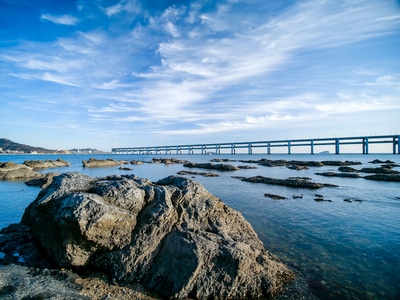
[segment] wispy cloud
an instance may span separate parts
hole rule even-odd
[[[283,124],[305,124],[342,114],[356,114],[368,111],[399,109],[394,99],[399,90],[400,75],[396,71],[388,70],[389,62],[383,67],[362,58],[367,43],[399,32],[400,24],[398,9],[392,1],[350,0],[333,1],[317,0],[298,1],[277,11],[270,9],[268,1],[250,2],[230,1],[204,4],[200,1],[168,7],[162,10],[150,10],[137,0],[122,0],[113,5],[79,3],[79,16],[42,14],[40,20],[60,25],[69,25],[73,32],[46,42],[22,41],[0,51],[0,80],[10,86],[24,85],[35,90],[44,99],[54,98],[54,90],[61,89],[63,94],[57,99],[60,104],[73,101],[88,126],[116,126],[114,132],[122,132],[133,127],[148,128],[149,134],[169,136],[202,135],[277,127]],[[9,78],[21,80],[17,83]]]
[[[79,19],[73,16],[69,15],[57,15],[59,16],[48,14],[42,14],[40,18],[42,20],[49,21],[55,24],[59,25],[63,25],[74,26],[78,24],[79,23]]]

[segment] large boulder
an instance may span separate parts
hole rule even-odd
[[[107,273],[110,278],[121,284],[139,283],[167,298],[207,298],[222,299],[271,297],[279,291],[286,283],[294,278],[294,274],[273,255],[266,250],[249,223],[237,212],[207,191],[202,185],[186,178],[171,176],[155,183],[130,175],[101,178],[93,178],[77,173],[65,173],[55,178],[50,186],[40,192],[36,200],[29,205],[22,219],[22,223],[32,228],[34,234],[41,244],[60,266],[96,269]]]

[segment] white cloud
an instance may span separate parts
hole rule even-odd
[[[313,57],[338,49],[379,36],[384,36],[398,29],[399,19],[395,15],[390,1],[332,1],[311,0],[298,2],[274,16],[256,9],[240,9],[253,3],[232,1],[208,11],[198,2],[186,8],[182,5],[157,13],[144,12],[136,1],[121,1],[102,10],[109,18],[109,23],[90,30],[78,26],[75,33],[46,43],[36,42],[25,42],[0,54],[0,61],[13,66],[13,76],[29,81],[40,80],[61,85],[65,94],[60,95],[60,102],[73,98],[84,107],[87,118],[93,123],[117,126],[116,132],[141,124],[152,124],[151,132],[161,134],[200,134],[247,130],[277,126],[319,120],[321,115],[328,116],[398,108],[393,95],[393,88],[399,87],[400,75],[380,69],[376,64],[348,65],[352,81],[342,79],[333,66],[326,70]],[[79,26],[83,21],[67,15],[61,16],[42,15],[42,19],[58,24]],[[130,22],[139,12],[143,13],[140,23]],[[43,98],[54,96],[43,92]],[[345,63],[338,57],[338,62],[344,67]]]
[[[49,14],[42,14],[40,18],[42,20],[50,21],[51,22],[58,25],[65,25],[74,26],[78,24],[79,23],[79,19],[73,16],[69,15],[62,15],[58,16]]]

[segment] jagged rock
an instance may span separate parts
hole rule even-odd
[[[142,161],[132,160],[130,163],[133,165],[141,165],[144,163]]]
[[[247,177],[236,176],[232,176],[232,178],[240,179],[240,180],[249,182],[258,183],[262,183],[269,184],[286,186],[291,187],[302,188],[317,189],[323,187],[337,187],[337,185],[320,183],[312,182],[308,180],[297,178],[280,179],[261,176],[256,176],[247,178]]]
[[[88,161],[84,160],[82,161],[83,167],[107,167],[118,166],[123,164],[126,162],[117,161],[113,159],[98,160],[98,159],[90,158]]]
[[[32,168],[22,164],[16,164],[12,162],[8,162],[4,163],[0,163],[0,180],[24,180],[44,177],[44,175],[36,172],[32,170]]]
[[[27,166],[32,168],[34,170],[47,168],[64,167],[68,167],[70,164],[67,162],[61,159],[57,159],[55,160],[47,160],[43,161],[39,160],[25,160],[23,164]]]
[[[211,169],[223,171],[233,171],[241,169],[237,167],[229,164],[221,164],[203,163],[196,163],[188,162],[190,163],[186,163],[182,166],[190,168],[198,168]]]
[[[236,299],[270,297],[277,293],[285,283],[295,278],[292,272],[273,255],[266,250],[249,223],[245,220],[241,214],[225,205],[222,201],[211,194],[200,184],[186,178],[171,176],[155,183],[130,175],[101,178],[93,178],[77,173],[66,173],[55,177],[50,186],[40,192],[36,200],[29,205],[22,219],[22,223],[29,226],[41,244],[59,265],[101,270],[107,273],[109,277],[122,284],[139,283],[167,298]]]
[[[57,173],[51,172],[46,174],[45,173],[44,177],[33,179],[26,181],[25,184],[29,186],[39,186],[43,189],[47,187],[53,180],[54,176],[57,176],[61,173]]]

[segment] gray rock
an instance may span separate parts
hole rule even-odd
[[[23,164],[34,169],[35,170],[47,168],[64,167],[68,167],[70,164],[67,162],[61,159],[58,159],[54,160],[47,160],[43,161],[39,160],[25,160]]]
[[[84,160],[82,162],[83,167],[109,167],[122,165],[124,162],[117,161],[113,159],[97,160],[99,159],[90,158],[88,161]]]
[[[378,168],[363,168],[359,171],[361,172],[366,173],[385,174],[400,174],[400,172],[395,170],[390,169],[392,168],[376,167]]]
[[[206,177],[218,177],[219,175],[219,174],[211,172],[198,172],[192,171],[182,170],[176,173],[179,175],[198,175]]]
[[[62,300],[89,300],[90,298],[79,295],[79,287],[71,283],[67,284],[66,282],[58,280],[50,276],[41,274],[37,275],[32,275],[27,272],[27,268],[16,265],[9,265],[5,266],[0,266],[0,298],[4,300],[25,299],[39,299]]]
[[[51,173],[45,173],[44,177],[33,179],[26,181],[25,184],[29,186],[38,186],[42,188],[43,189],[50,185],[53,180],[54,176],[58,176],[60,173],[49,172]]]
[[[294,278],[294,274],[273,255],[266,250],[249,223],[243,217],[240,213],[225,205],[222,201],[211,194],[200,184],[185,178],[173,176],[168,177],[155,183],[129,175],[94,179],[78,173],[66,173],[55,178],[49,187],[39,193],[38,197],[25,211],[22,222],[32,228],[33,233],[43,246],[59,265],[101,270],[117,282],[124,284],[139,283],[167,298],[199,298],[230,299],[270,297],[278,293],[283,286]]]
[[[370,180],[383,181],[400,182],[400,174],[373,174],[375,175],[370,175],[364,176],[365,179]]]
[[[186,163],[182,166],[190,168],[197,168],[210,169],[224,171],[234,171],[239,170],[241,169],[237,167],[229,164],[221,164],[203,163],[198,163],[188,162],[190,163]]]
[[[355,173],[345,173],[327,172],[323,172],[319,173],[314,173],[317,175],[329,177],[337,177],[354,178],[361,178],[361,176],[359,174]]]
[[[0,163],[0,180],[24,180],[36,178],[41,178],[45,176],[32,170],[32,168],[22,164],[16,164],[12,162],[8,162],[4,163]]]
[[[358,170],[354,168],[347,166],[342,166],[338,168],[338,171],[343,172],[350,173],[354,172],[358,172]]]

